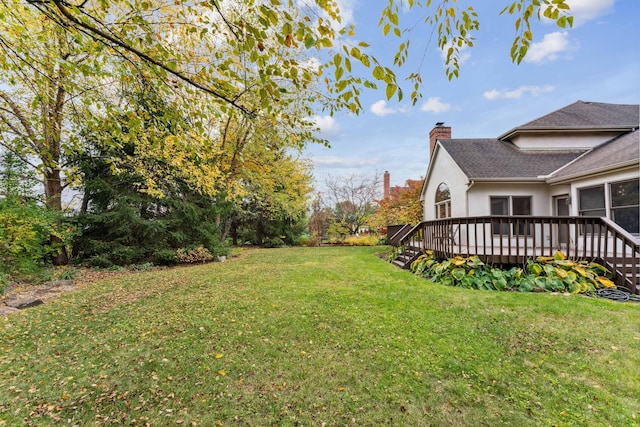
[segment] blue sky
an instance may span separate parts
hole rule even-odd
[[[312,145],[304,154],[313,161],[317,189],[321,188],[326,176],[346,176],[352,174],[371,177],[389,170],[392,185],[403,185],[407,179],[417,179],[424,176],[429,158],[428,134],[435,123],[441,121],[452,128],[452,138],[473,138],[496,137],[512,128],[579,100],[616,103],[640,104],[640,27],[637,23],[640,7],[639,0],[569,0],[575,18],[573,28],[561,29],[553,24],[536,22],[533,27],[534,41],[526,59],[519,65],[513,64],[509,56],[510,47],[515,35],[512,18],[499,15],[499,11],[512,0],[470,2],[480,15],[481,25],[473,48],[465,52],[459,79],[448,81],[444,71],[444,62],[435,39],[427,46],[430,29],[424,25],[417,27],[409,37],[413,50],[408,62],[398,71],[401,76],[420,69],[424,83],[422,99],[413,107],[409,98],[410,87],[406,85],[404,101],[385,101],[384,90],[364,92],[361,98],[365,111],[357,116],[345,112],[330,117],[320,112],[316,120],[322,129],[321,135],[330,142],[331,148]],[[367,41],[371,46],[368,53],[381,58],[392,58],[399,40],[392,36],[383,37],[378,24],[380,10],[386,2],[379,0],[340,0],[348,21],[356,25],[356,38]],[[424,9],[402,14],[401,24],[419,22]],[[469,2],[459,1],[463,7]]]

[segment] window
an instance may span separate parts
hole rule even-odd
[[[512,197],[512,215],[531,215],[531,197]]]
[[[445,218],[451,217],[451,197],[449,187],[445,183],[441,183],[438,187],[436,192],[435,203],[435,215],[436,219]]]
[[[491,215],[502,215],[525,216],[531,215],[531,196],[496,196],[494,197],[490,197]],[[530,234],[530,224],[526,229],[524,223],[513,224],[512,231],[514,235],[525,235]],[[498,222],[494,222],[493,227],[493,234],[501,234],[505,235],[509,233],[509,225]]]
[[[509,197],[490,197],[491,211],[491,215],[509,215]],[[503,234],[505,235],[509,233],[508,224],[501,224],[497,222],[493,222],[493,234]]]
[[[579,190],[579,216],[591,216],[606,217],[604,185],[597,186],[585,188]]]
[[[613,183],[610,184],[611,204],[611,219],[627,231],[636,234],[640,233],[639,219],[640,217],[640,196],[639,192],[640,180],[638,179],[631,180]]]

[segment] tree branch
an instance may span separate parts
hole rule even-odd
[[[43,145],[38,142],[38,138],[33,128],[25,116],[20,108],[11,98],[6,92],[0,90],[0,98],[4,100],[8,105],[10,109],[12,114],[16,117],[24,129],[27,134],[27,138],[36,149],[40,150],[44,149]],[[3,115],[2,118],[4,122],[18,135],[22,135]]]
[[[64,1],[56,0],[50,0],[58,10],[71,24],[84,30],[83,32],[92,38],[102,43],[109,42],[126,50],[148,63],[156,66],[190,85],[203,91],[217,98],[222,100],[246,114],[253,117],[256,114],[248,108],[240,104],[235,100],[225,95],[210,87],[204,85],[192,79],[180,72],[172,69],[168,66],[153,57],[96,27],[80,20],[73,15],[67,8]],[[32,0],[28,0],[32,5],[40,2]],[[41,11],[40,7],[36,6]]]

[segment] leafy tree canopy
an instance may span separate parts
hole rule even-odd
[[[397,187],[388,197],[377,201],[378,206],[374,215],[369,219],[368,224],[374,227],[386,227],[387,225],[406,224],[410,224],[415,225],[422,221],[423,215],[423,207],[420,198],[423,182],[422,180],[408,180],[405,187]]]
[[[332,110],[345,106],[356,113],[362,110],[359,95],[361,87],[376,87],[376,81],[385,85],[387,97],[402,96],[393,70],[367,53],[368,43],[356,41],[356,28],[341,26],[341,13],[337,1],[321,0],[305,3],[288,0],[201,1],[95,0],[28,0],[27,3],[76,36],[90,39],[107,47],[110,54],[120,57],[168,85],[180,82],[211,95],[225,107],[233,107],[249,115],[264,113],[279,117],[282,94],[307,92],[318,74],[323,74],[326,92],[315,92],[315,100]],[[400,39],[393,65],[402,66],[409,52],[410,40],[401,40],[407,28],[401,21],[400,7],[424,8],[426,12],[424,23],[437,31],[438,47],[446,50],[447,75],[451,78],[459,74],[458,54],[462,48],[473,45],[475,32],[480,29],[480,19],[472,5],[462,6],[455,0],[444,0],[437,2],[430,0],[390,0],[382,10],[379,25],[385,35],[392,34]],[[562,27],[573,25],[566,0],[514,0],[502,5],[499,13],[514,16],[515,36],[510,54],[513,60],[519,63],[526,54],[532,38],[531,21],[535,19],[550,19]],[[415,103],[420,95],[421,77],[417,72],[408,75],[415,85],[410,97]],[[244,95],[253,89],[259,94],[261,103],[251,105],[245,102]],[[360,64],[370,71],[369,77],[361,78],[354,74],[355,64]],[[317,66],[317,57],[330,58],[322,67]],[[229,49],[219,49],[221,44],[227,45]],[[304,52],[308,58],[302,58],[299,52]]]

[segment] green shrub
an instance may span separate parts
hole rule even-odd
[[[0,295],[3,295],[6,291],[8,289],[11,287],[10,276],[7,274],[0,272]]]
[[[108,258],[104,256],[100,255],[95,255],[88,259],[87,264],[92,267],[98,268],[102,268],[106,269],[111,267],[115,264]]]
[[[431,281],[442,283],[449,286],[455,286],[472,289],[487,290],[504,290],[509,287],[509,283],[516,271],[506,271],[494,269],[483,262],[476,256],[465,258],[459,256],[451,259],[441,261],[436,259],[431,251],[429,253],[422,255],[412,264],[412,270],[417,274],[430,277]]]
[[[146,262],[144,263],[138,264],[134,264],[130,266],[129,267],[130,270],[135,271],[148,271],[154,268],[156,266],[151,262]]]
[[[319,242],[319,239],[314,236],[307,234],[303,234],[305,235],[302,235],[296,239],[295,244],[299,246],[308,246],[306,247],[314,246],[318,246]]]
[[[176,254],[176,251],[172,250],[158,250],[153,255],[153,263],[157,265],[166,266],[173,266],[178,264],[179,262],[178,258]]]
[[[57,280],[72,280],[76,278],[79,273],[79,269],[72,267],[63,267],[59,268],[56,268],[54,272],[54,278]]]
[[[113,262],[115,264],[123,266],[136,264],[139,263],[145,259],[145,254],[142,248],[130,246],[119,246],[112,251],[109,255],[109,257]]]
[[[50,257],[56,254],[61,248],[53,246],[50,241],[52,236],[56,236],[66,243],[72,230],[62,226],[57,213],[49,210],[33,202],[24,200],[17,197],[0,198],[0,263],[7,274],[15,275],[35,273],[42,268]]]
[[[201,246],[195,248],[179,249],[176,252],[176,257],[180,263],[203,263],[211,261],[215,258],[208,249]]]
[[[451,286],[483,290],[512,290],[524,292],[528,292],[537,290],[559,292],[584,293],[591,292],[603,287],[615,287],[614,283],[606,276],[611,274],[602,265],[592,262],[567,260],[563,253],[558,252],[552,257],[538,257],[535,262],[528,262],[526,272],[522,268],[514,267],[508,270],[494,268],[484,263],[476,256],[464,258],[460,256],[445,260],[440,260],[434,257],[433,252],[428,251],[411,264],[411,271],[435,282]]]
[[[264,240],[263,245],[264,247],[269,248],[273,248],[285,246],[285,243],[282,238],[278,237],[272,237]]]

